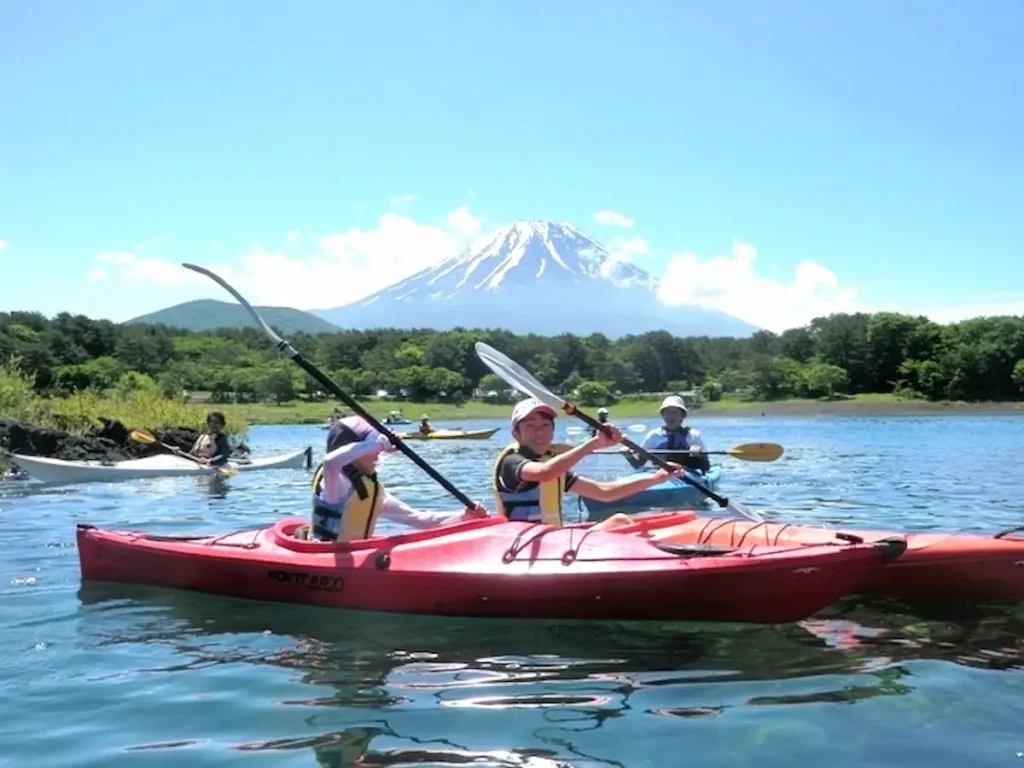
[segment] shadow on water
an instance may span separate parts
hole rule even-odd
[[[255,602],[138,586],[84,583],[79,595],[83,608],[82,639],[91,649],[134,644],[167,646],[177,662],[158,671],[209,670],[224,664],[290,670],[306,687],[326,689],[324,695],[281,701],[277,704],[335,713],[306,717],[306,734],[231,745],[244,752],[312,750],[320,766],[405,765],[543,766],[626,765],[618,759],[591,753],[610,750],[584,744],[588,735],[622,718],[639,714],[685,722],[713,720],[730,710],[804,704],[845,704],[880,697],[899,697],[912,691],[910,664],[927,659],[984,669],[1021,667],[1024,615],[998,605],[910,604],[894,600],[846,599],[805,623],[775,626],[468,619],[354,612]],[[460,742],[458,721],[419,733],[396,722],[409,710],[473,714],[497,711],[510,718],[505,750],[482,750]],[[723,744],[723,764],[760,765],[749,744]],[[135,745],[132,750],[177,748],[187,742]],[[526,733],[513,722],[526,713],[532,718]]]

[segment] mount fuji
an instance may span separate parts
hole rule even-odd
[[[384,327],[447,330],[455,328],[500,328],[519,334],[533,333],[542,335],[602,333],[611,338],[663,329],[677,336],[748,336],[758,328],[720,311],[694,306],[667,307],[657,298],[657,280],[639,267],[614,257],[604,246],[569,224],[544,221],[520,221],[501,227],[458,254],[370,296],[346,305],[311,313],[343,328],[364,329]]]

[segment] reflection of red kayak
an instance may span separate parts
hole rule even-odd
[[[306,541],[292,535],[305,520],[284,520],[270,527],[219,536],[187,537],[159,536],[78,525],[77,540],[83,580],[144,583],[248,598],[368,610],[446,615],[562,618],[785,622],[802,619],[854,590],[906,547],[902,538],[883,543],[798,547],[751,547],[695,553],[678,540],[663,548],[637,537],[573,527],[555,528],[494,517],[433,529],[340,544]]]
[[[753,545],[836,544],[857,540],[870,541],[895,536],[904,536],[909,544],[904,554],[870,577],[859,591],[911,597],[934,597],[976,599],[1005,599],[1024,600],[1024,537],[1011,538],[1014,530],[992,535],[937,533],[901,533],[890,531],[849,530],[839,531],[815,527],[766,522],[757,523],[743,519],[697,517],[691,510],[640,517],[632,527],[619,532],[633,532],[660,542],[695,541],[718,545],[745,546]]]

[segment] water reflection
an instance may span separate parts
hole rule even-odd
[[[366,613],[270,604],[135,586],[85,584],[79,594],[84,614],[78,629],[88,647],[159,644],[171,650],[172,664],[145,670],[149,673],[244,666],[292,671],[311,694],[277,700],[276,705],[305,711],[301,734],[233,744],[239,751],[312,749],[323,766],[416,764],[520,766],[623,765],[609,755],[596,754],[586,734],[603,730],[628,714],[690,722],[712,721],[737,708],[775,708],[785,712],[794,705],[852,703],[878,697],[901,697],[915,690],[909,665],[920,660],[940,660],[977,668],[1002,669],[1021,666],[1021,617],[1000,606],[914,606],[896,601],[845,600],[809,622],[775,627],[624,622],[542,622],[489,619],[458,619]],[[516,711],[498,751],[439,734],[473,732],[470,724],[490,711],[507,719]],[[435,711],[438,720],[409,717]],[[171,748],[152,744],[135,748]]]

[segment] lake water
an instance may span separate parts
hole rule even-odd
[[[76,522],[168,533],[231,531],[307,514],[309,471],[241,474],[227,481],[187,478],[49,488],[21,481],[0,485],[0,648],[0,766],[460,766],[787,766],[1024,766],[1023,607],[947,604],[929,606],[848,598],[807,622],[772,626],[465,620],[358,613],[260,603],[171,591],[81,583],[73,530]],[[712,448],[759,440],[783,443],[788,453],[774,464],[728,462],[721,491],[777,519],[867,527],[991,532],[1024,522],[1024,476],[1019,459],[1024,418],[968,416],[698,419]],[[505,422],[474,422],[470,425],[503,427],[489,442],[420,442],[412,446],[471,495],[492,506],[486,480],[496,452],[509,436]],[[457,507],[407,458],[385,456],[382,474],[394,493],[425,509]],[[254,456],[313,445],[320,458],[325,432],[313,426],[251,428]],[[580,467],[584,474],[608,478],[629,468],[618,456],[592,456]]]

